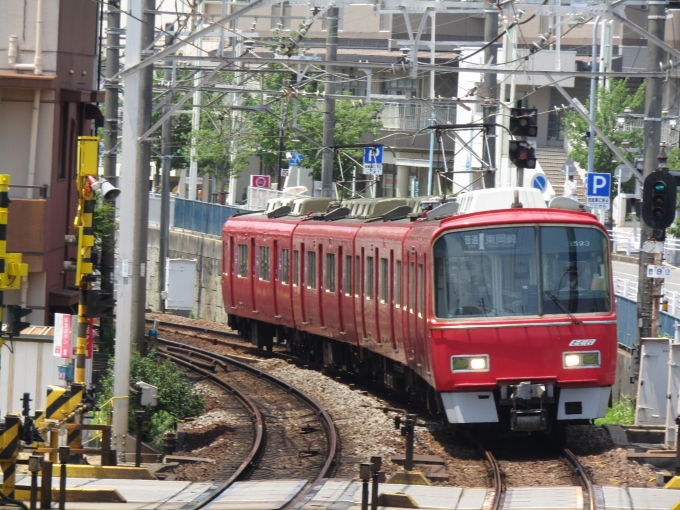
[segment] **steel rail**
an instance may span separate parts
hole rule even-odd
[[[246,394],[237,389],[218,377],[214,374],[192,364],[190,360],[186,360],[170,353],[164,353],[159,350],[158,354],[206,377],[219,386],[231,393],[242,402],[247,409],[253,416],[255,424],[255,437],[251,448],[247,456],[232,475],[226,480],[216,487],[214,485],[199,497],[200,501],[195,500],[181,507],[180,510],[197,510],[204,508],[237,481],[245,473],[248,468],[252,466],[253,461],[259,456],[264,445],[263,441],[264,437],[264,422],[260,410],[253,400]],[[211,491],[213,492],[207,498],[203,499],[203,495]]]
[[[587,492],[589,500],[588,510],[596,510],[596,504],[595,500],[594,487],[582,464],[579,461],[575,455],[568,449],[564,447],[563,454],[568,461],[574,468],[578,474]]]
[[[171,326],[188,329],[201,332],[226,336],[229,336],[237,338],[242,338],[240,334],[233,332],[226,331],[214,329],[188,324],[169,322],[160,321],[156,319],[145,318],[146,323],[156,323],[162,326],[166,327],[166,329]]]
[[[215,353],[189,345],[164,339],[158,338],[158,343],[181,348],[203,354],[228,363],[258,376],[284,388],[288,393],[292,393],[312,407],[321,418],[327,433],[328,441],[328,453],[323,466],[316,478],[310,483],[282,508],[282,510],[289,510],[305,499],[314,487],[324,478],[329,476],[335,464],[335,459],[338,449],[338,439],[334,424],[331,417],[323,407],[311,397],[291,384],[245,363],[224,355]]]
[[[465,431],[463,435],[471,442],[475,445],[480,454],[484,457],[490,468],[489,475],[493,477],[493,487],[494,493],[490,502],[485,499],[483,506],[483,510],[500,510],[501,506],[502,486],[502,475],[500,467],[492,453],[486,449],[478,438],[469,431]]]

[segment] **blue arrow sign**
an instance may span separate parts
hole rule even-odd
[[[292,153],[292,157],[289,161],[289,165],[292,166],[299,166],[299,165],[305,157],[304,154],[300,154],[294,151]]]

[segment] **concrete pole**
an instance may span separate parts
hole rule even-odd
[[[121,194],[120,201],[119,263],[117,297],[117,312],[114,375],[113,424],[113,445],[118,452],[124,453],[128,424],[131,344],[137,327],[132,323],[133,310],[145,307],[143,303],[139,303],[136,288],[139,284],[139,266],[134,264],[137,255],[136,248],[136,230],[143,228],[140,202],[148,199],[144,194],[146,187],[144,180],[149,176],[137,174],[137,162],[141,149],[138,139],[139,134],[139,116],[141,104],[141,71],[130,74],[125,78],[124,89],[124,98],[125,110],[122,123],[122,138],[121,167],[127,171],[121,172],[120,181]],[[129,13],[126,30],[126,67],[131,67],[141,62],[143,0],[129,0]]]
[[[436,14],[434,10],[430,11],[431,25],[430,52],[430,64],[434,67],[430,72],[430,91],[429,95],[430,101],[434,101],[435,95],[435,73],[434,69],[435,59],[436,37]],[[433,173],[435,137],[435,132],[431,128],[430,133],[429,162],[428,173],[427,194],[428,196],[432,195]],[[436,125],[436,116],[434,111],[432,111],[431,118],[431,125]],[[415,51],[417,55],[417,47]]]
[[[326,69],[327,74],[326,79],[325,92],[326,94],[324,115],[323,146],[328,147],[334,145],[335,109],[335,99],[331,97],[335,92],[335,79],[336,65],[329,65]],[[326,46],[326,60],[333,63],[337,58],[339,9],[335,6],[328,9],[327,13],[328,27]],[[322,197],[333,197],[333,160],[334,150],[328,149],[323,151],[322,158]]]
[[[663,78],[648,78],[646,84],[644,138],[644,159],[643,176],[646,177],[656,170],[658,165],[657,158],[660,149],[661,133],[661,115],[663,99]],[[650,337],[652,330],[652,312],[654,288],[653,279],[646,277],[646,266],[654,263],[654,254],[644,252],[640,249],[638,286],[637,311],[639,328],[634,359],[634,376],[637,380],[639,376],[640,350],[640,339]],[[664,41],[666,16],[665,11],[668,2],[662,1],[649,2],[648,21],[648,32]],[[658,72],[660,63],[665,61],[666,56],[661,48],[650,42],[648,46],[647,69]],[[651,239],[652,229],[642,222],[641,226],[640,247],[646,241]]]
[[[396,166],[396,192],[395,196],[401,198],[405,198],[409,196],[409,167],[400,165]]]
[[[158,270],[158,299],[160,311],[165,311],[165,304],[161,294],[165,291],[166,280],[166,261],[168,257],[170,208],[170,175],[172,164],[172,118],[171,116],[162,124],[162,169],[161,192],[160,237],[160,244]],[[170,90],[163,106],[163,115],[167,114],[173,104],[173,95]],[[166,83],[174,82],[173,69],[166,69],[164,73],[164,79]],[[165,35],[165,45],[169,46],[174,42],[174,35]],[[175,30],[173,24],[167,24],[165,28],[167,32]],[[170,61],[166,61],[167,65],[172,65]]]
[[[192,137],[191,141],[190,156],[188,200],[197,200],[197,183],[198,171],[196,145],[196,140]],[[202,91],[198,90],[193,94],[192,123],[192,131],[195,132],[200,128],[200,107],[202,95]],[[192,16],[192,30],[200,30],[203,24],[203,20],[202,16],[197,17],[199,26],[194,25],[196,17]],[[198,86],[202,80],[201,72],[196,72],[194,76],[194,87]],[[202,15],[204,11],[204,5],[202,0],[196,0],[197,6],[197,11]],[[203,38],[201,37],[197,42],[196,55],[201,54]],[[202,61],[195,61],[194,64],[197,68],[202,65]]]
[[[495,101],[498,97],[497,90],[497,73],[486,73],[484,76],[485,95],[489,99],[495,100],[493,104],[485,105],[483,122],[493,124],[496,122],[496,106]],[[485,11],[484,38],[486,44],[498,36],[498,9],[490,9]],[[489,163],[491,168],[495,168],[496,152],[496,131],[495,127],[490,127],[488,134],[488,142],[484,149],[485,153],[483,157],[484,161]],[[494,43],[485,48],[484,53],[484,65],[488,65],[493,58],[493,64],[497,64],[498,45]],[[495,177],[494,172],[487,172],[484,176],[484,188],[493,188],[495,183]]]
[[[103,177],[113,185],[117,187],[117,149],[115,149],[118,137],[118,120],[119,98],[118,84],[112,81],[118,72],[120,64],[119,57],[120,37],[119,33],[120,25],[120,0],[110,0],[107,5],[107,42],[105,77],[105,108],[104,141],[105,155],[103,159]],[[115,217],[115,210],[112,210],[108,232],[108,242],[102,247],[101,258],[101,288],[113,295],[114,283],[114,267],[115,263],[114,242],[116,234]],[[105,344],[109,345],[114,341],[113,320],[109,318],[100,318],[100,335]]]
[[[592,49],[592,53],[591,72],[594,73],[597,71],[597,37],[599,24],[602,18],[598,15],[593,26]],[[595,118],[597,97],[597,78],[593,75],[591,76],[590,91],[590,112],[589,112],[591,121],[595,122]],[[594,149],[595,133],[593,129],[590,129],[588,156],[588,164],[587,169],[588,173],[594,173]]]

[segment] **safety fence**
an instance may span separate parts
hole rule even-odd
[[[609,232],[612,243],[613,252],[628,255],[634,255],[639,253],[640,249],[640,231],[636,229],[632,230],[616,228]],[[680,265],[680,240],[671,236],[667,236],[664,245],[664,260],[668,263],[674,265]]]
[[[221,237],[222,227],[228,218],[247,209],[240,207],[194,201],[172,196],[170,200],[170,228],[184,230]],[[160,195],[151,193],[149,197],[149,224],[160,227],[161,212]]]
[[[638,282],[630,280],[614,277],[614,289],[616,297],[618,341],[620,345],[628,349],[634,349],[636,340],[638,326],[637,313],[637,304]],[[675,333],[674,325],[680,321],[680,292],[664,290],[664,297],[668,302],[668,311],[661,310],[659,317],[659,334],[665,334],[673,337]]]

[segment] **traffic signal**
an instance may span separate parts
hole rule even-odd
[[[536,162],[535,149],[528,142],[515,140],[510,141],[509,152],[509,157],[512,164],[519,168],[527,168],[532,169],[536,168]]]
[[[86,293],[86,310],[85,317],[93,318],[112,317],[115,304],[113,296],[110,292],[99,290],[88,290]]]
[[[5,305],[5,310],[3,316],[3,321],[7,328],[7,333],[13,336],[20,336],[21,331],[30,326],[30,323],[22,321],[21,319],[32,312],[32,309],[26,309],[22,308],[18,305]]]
[[[511,108],[510,124],[509,128],[511,133],[515,136],[526,137],[537,137],[537,109],[519,108]]]
[[[642,218],[646,225],[657,231],[663,231],[673,223],[676,211],[677,191],[677,187],[674,176],[668,172],[662,171],[654,171],[645,180],[643,186]],[[660,233],[656,237],[661,237],[660,241],[664,237]]]

